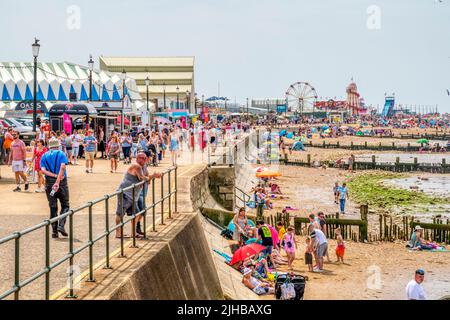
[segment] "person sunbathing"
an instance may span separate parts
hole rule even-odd
[[[274,183],[269,183],[269,187],[271,188],[271,193],[274,194],[282,194],[281,190],[278,184]]]
[[[274,289],[269,283],[259,280],[252,276],[252,270],[249,268],[245,268],[243,274],[243,276],[242,283],[248,288],[258,295],[261,295],[274,294],[275,290]]]
[[[274,248],[272,252],[272,256],[274,260],[277,265],[287,265],[288,263],[288,261],[283,257],[281,255],[278,249],[276,248]]]

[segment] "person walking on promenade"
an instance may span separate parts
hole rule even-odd
[[[12,131],[12,136],[14,140],[11,144],[11,152],[10,152],[8,164],[12,166],[12,170],[15,175],[15,179],[17,186],[13,191],[16,192],[22,191],[20,187],[21,177],[24,182],[25,186],[25,191],[28,191],[29,187],[29,184],[27,180],[27,177],[25,173],[27,169],[26,162],[26,156],[27,156],[25,143],[19,138],[19,133]]]
[[[130,156],[133,140],[131,136],[130,136],[128,132],[124,132],[120,139],[121,147],[122,145],[122,150],[124,158],[124,164],[129,164],[131,163]]]
[[[58,213],[58,205],[57,200],[59,200],[61,207],[60,215],[64,214],[70,209],[69,200],[69,190],[67,180],[66,166],[68,165],[68,160],[65,154],[59,150],[60,144],[57,139],[50,139],[48,145],[50,150],[43,155],[40,162],[41,169],[46,178],[45,181],[45,190],[50,209],[50,219],[57,217]],[[69,236],[68,235],[64,228],[65,224],[66,218],[63,218],[52,224],[52,238],[58,238],[58,233],[65,237]]]
[[[171,157],[171,161],[173,166],[177,166],[177,161],[180,144],[179,137],[173,128],[170,131],[170,136],[169,134],[170,139],[169,150],[170,148]]]
[[[4,135],[3,147],[5,155],[5,162],[8,163],[9,161],[11,150],[11,144],[12,144],[14,140],[13,136],[13,132],[12,127],[8,127]]]
[[[83,141],[83,145],[85,153],[86,165],[86,173],[93,173],[93,169],[95,153],[97,142],[98,144],[97,140],[93,135],[93,131],[94,130],[90,129],[86,132],[86,135]]]
[[[38,176],[37,178],[38,188],[34,191],[37,193],[45,192],[46,191],[41,188],[43,187],[45,182],[42,170],[41,171],[40,161],[42,157],[48,150],[45,146],[45,142],[41,139],[42,140],[38,140],[36,146],[33,151],[33,156],[31,162],[34,163],[34,169]]]
[[[76,165],[79,154],[80,149],[80,145],[82,142],[83,141],[81,136],[79,132],[76,131],[78,130],[74,130],[72,136],[71,134],[72,146],[72,152],[73,164]]]
[[[406,287],[406,294],[407,300],[425,300],[427,299],[425,291],[422,286],[421,284],[423,283],[424,279],[425,271],[422,269],[418,269],[415,273],[415,278],[408,283]]]
[[[339,194],[340,208],[340,212],[341,214],[345,214],[345,209],[346,199],[347,201],[349,197],[348,193],[348,190],[346,186],[346,183],[343,183],[341,187],[339,189]]]
[[[117,172],[118,162],[120,150],[120,144],[118,140],[118,137],[114,135],[111,140],[108,144],[106,150],[107,148],[107,153],[111,162],[111,173]]]

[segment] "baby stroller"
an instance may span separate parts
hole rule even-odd
[[[275,295],[277,300],[281,300],[283,297],[282,291],[285,290],[293,285],[295,292],[295,297],[291,297],[290,300],[303,300],[304,293],[306,284],[306,279],[304,276],[298,275],[292,273],[290,274],[283,274],[279,275],[276,279],[275,286]]]
[[[151,152],[152,164],[153,166],[157,166],[158,164],[157,152],[156,148],[154,144],[149,144],[148,147]]]

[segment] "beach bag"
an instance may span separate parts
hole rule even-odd
[[[296,297],[296,293],[294,284],[290,282],[285,282],[285,283],[281,285],[281,295],[280,300],[290,300],[295,298]]]

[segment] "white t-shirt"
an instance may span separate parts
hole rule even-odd
[[[324,244],[322,243],[327,243],[327,240],[325,235],[321,230],[317,229],[313,230],[315,231],[316,237],[317,240],[319,245]]]
[[[73,143],[72,146],[76,148],[79,147],[82,140],[81,136],[78,134],[74,135],[72,135],[72,139]]]
[[[414,280],[412,280],[407,284],[406,289],[406,294],[407,300],[426,300],[426,295],[424,290],[422,286]]]

